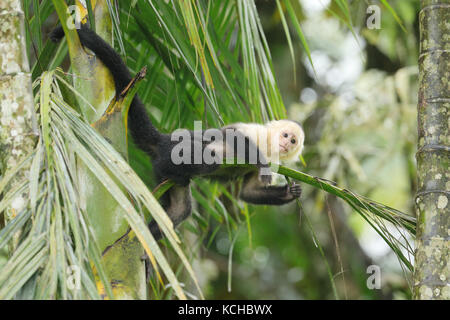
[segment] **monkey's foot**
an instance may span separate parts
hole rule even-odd
[[[301,186],[299,184],[293,183],[292,185],[288,186],[288,193],[293,199],[298,198],[301,196],[302,190]]]

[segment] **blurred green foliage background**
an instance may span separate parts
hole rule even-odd
[[[389,10],[378,1],[349,1],[354,33],[334,13],[340,11],[335,2],[303,0],[295,3],[301,26],[310,49],[315,73],[298,39],[294,39],[296,71],[294,75],[291,56],[275,1],[256,1],[271,51],[277,81],[290,118],[302,122],[306,133],[306,146],[303,154],[308,167],[297,164],[300,170],[337,182],[371,198],[413,215],[414,197],[416,178],[415,174],[416,114],[418,74],[418,23],[419,1],[390,1],[391,5],[403,23],[404,31]],[[331,267],[340,299],[398,299],[411,298],[406,278],[395,256],[380,237],[363,220],[341,201],[305,185],[301,209],[294,205],[263,209],[251,207],[251,236],[245,226],[231,235],[225,230],[218,231],[216,238],[207,250],[202,250],[194,264],[202,270],[208,297],[219,299],[334,299],[333,293],[324,262],[302,215],[309,217]],[[380,291],[367,288],[367,267],[373,264],[381,267],[382,283]],[[369,30],[366,25],[368,5],[378,5],[381,13],[381,29]],[[331,222],[335,230],[338,245],[333,239]]]

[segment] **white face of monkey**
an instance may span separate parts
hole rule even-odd
[[[292,132],[288,131],[282,131],[280,134],[279,140],[280,154],[286,154],[290,151],[294,149],[298,143],[298,139],[296,135]]]
[[[268,124],[273,134],[275,135],[274,138],[278,138],[278,142],[279,154],[280,160],[285,161],[296,161],[301,153],[303,148],[304,142],[304,134],[303,130],[300,125],[293,121],[287,120],[281,120],[277,121],[273,121]]]

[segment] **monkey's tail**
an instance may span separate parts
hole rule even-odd
[[[90,49],[102,62],[112,74],[115,84],[116,95],[122,92],[132,79],[130,72],[118,53],[105,41],[98,35],[86,26],[82,26],[82,28],[77,30],[82,45]],[[155,147],[161,139],[162,134],[153,126],[143,104],[136,94],[131,104],[128,117],[128,126],[134,141],[139,148],[151,155],[155,154]],[[57,42],[64,37],[64,32],[62,27],[58,25],[50,34],[50,40]]]

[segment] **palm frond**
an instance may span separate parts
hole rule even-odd
[[[395,253],[401,264],[405,265],[408,270],[413,271],[413,265],[411,261],[414,252],[413,247],[409,242],[415,237],[416,223],[416,219],[402,212],[362,196],[350,190],[339,187],[333,182],[306,174],[283,166],[279,166],[276,173],[301,181],[321,190],[325,191],[342,199],[364,219],[368,222],[371,226],[383,239]],[[394,238],[392,230],[386,225],[392,226],[398,232],[399,236]]]
[[[172,228],[172,223],[151,193],[126,162],[90,125],[81,120],[80,115],[64,102],[54,71],[43,74],[41,78],[40,93],[41,136],[33,158],[28,157],[18,166],[17,170],[32,160],[31,169],[31,179],[18,184],[16,188],[5,193],[0,203],[0,208],[11,206],[12,195],[22,192],[30,192],[30,204],[27,209],[17,215],[0,233],[0,246],[6,245],[13,235],[20,233],[23,239],[19,247],[11,253],[11,257],[8,262],[0,271],[0,298],[10,298],[19,292],[25,282],[38,273],[42,275],[36,281],[36,298],[99,298],[90,263],[93,262],[109,296],[113,296],[101,262],[101,254],[92,233],[92,223],[86,214],[81,193],[82,187],[78,178],[78,167],[82,162],[99,179],[124,210],[125,217],[147,252],[160,266],[179,298],[185,298],[183,290],[160,248],[151,235],[141,213],[136,210],[129,197],[148,210],[158,223],[190,274],[195,279],[194,272],[178,244],[179,240]],[[71,292],[66,286],[66,270],[68,266],[76,266],[80,268],[83,279],[83,290]],[[7,176],[3,178],[0,186],[6,185],[9,180]],[[11,282],[11,279],[20,279],[20,282]],[[122,191],[121,186],[125,188],[127,194]]]

